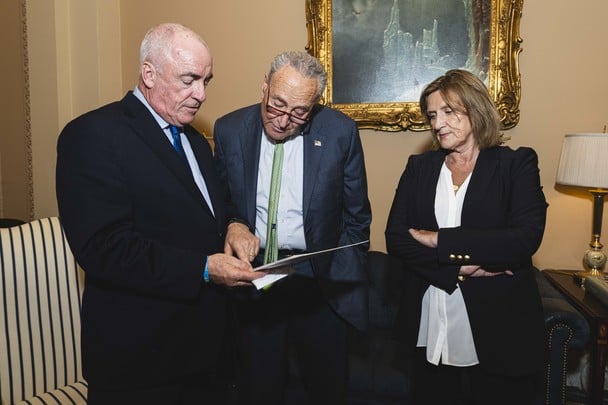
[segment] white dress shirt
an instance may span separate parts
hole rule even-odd
[[[303,137],[299,135],[285,141],[283,148],[284,152],[277,218],[278,249],[291,249],[306,250],[306,245],[304,233],[303,212]],[[274,151],[274,144],[262,130],[259,167],[257,183],[256,206],[256,226],[255,233],[260,239],[260,246],[265,249],[266,243],[268,206]]]
[[[436,365],[440,362],[445,365],[458,366],[471,366],[479,363],[476,352],[465,302],[459,287],[451,294],[431,285],[426,291],[423,297],[421,317],[417,346],[426,347],[427,361]],[[448,228],[460,226],[462,207],[470,179],[470,174],[456,192],[454,191],[451,172],[444,162],[437,184],[435,202],[435,213],[437,222],[440,228]]]

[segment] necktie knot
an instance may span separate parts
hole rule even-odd
[[[173,141],[173,144],[172,142],[174,148],[182,158],[187,159],[186,156],[181,140],[181,128],[178,127],[173,125],[169,125],[169,129],[171,133]]]

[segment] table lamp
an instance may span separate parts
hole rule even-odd
[[[579,134],[567,134],[564,138],[556,179],[556,184],[586,188],[593,196],[593,228],[590,249],[586,251],[583,260],[587,268],[587,276],[601,276],[606,262],[606,256],[602,250],[603,245],[600,243],[604,198],[608,191],[608,133],[583,133]]]

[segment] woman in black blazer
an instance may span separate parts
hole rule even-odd
[[[412,349],[414,404],[530,404],[538,392],[537,377],[544,364],[544,327],[540,297],[534,276],[531,258],[541,243],[545,225],[547,205],[540,184],[537,154],[530,148],[511,149],[500,145],[507,139],[500,132],[498,114],[483,82],[467,71],[451,70],[428,85],[421,94],[420,106],[431,127],[435,148],[431,151],[410,157],[397,189],[387,224],[386,239],[388,252],[403,259],[409,277],[397,327],[406,344]]]

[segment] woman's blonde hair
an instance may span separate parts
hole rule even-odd
[[[444,75],[439,77],[425,87],[420,96],[420,107],[423,115],[429,123],[427,99],[434,92],[438,91],[448,106],[454,111],[468,116],[476,143],[480,149],[488,148],[502,144],[509,138],[500,132],[500,117],[485,85],[477,76],[466,70],[455,69],[447,71]],[[434,146],[438,149],[439,145],[434,136]],[[434,131],[431,127],[431,133],[435,135]]]

